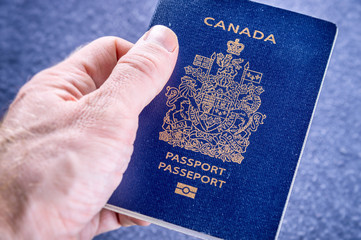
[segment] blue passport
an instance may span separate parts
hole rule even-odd
[[[132,159],[121,183],[108,202],[107,208],[189,234],[208,239],[273,239],[277,236],[315,107],[337,33],[337,29],[334,24],[308,16],[245,0],[160,0],[150,26],[161,24],[169,27],[178,35],[180,47],[179,57],[173,75],[163,90],[141,113]]]

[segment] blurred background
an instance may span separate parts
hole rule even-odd
[[[361,239],[361,74],[361,0],[331,0],[327,1],[315,0],[258,0],[260,2],[324,19],[336,23],[339,29],[339,33],[306,145],[282,227],[279,239]],[[0,115],[3,115],[19,88],[36,73],[43,69],[53,65],[65,58],[77,47],[104,35],[114,35],[135,42],[147,29],[158,0],[114,0],[92,1],[68,0],[61,1],[29,0],[0,0]],[[124,228],[96,237],[95,240],[174,239],[184,240],[194,238],[154,225],[147,227],[134,227]]]

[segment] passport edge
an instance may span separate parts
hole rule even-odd
[[[142,220],[146,221],[159,226],[185,234],[193,236],[202,239],[216,240],[220,240],[223,238],[220,238],[210,235],[206,233],[200,232],[171,223],[155,218],[136,212],[119,207],[116,206],[111,204],[107,204],[103,207],[106,209],[122,214]]]
[[[326,67],[325,67],[323,76],[319,90],[317,96],[313,109],[310,120],[309,121],[306,133],[303,143],[302,147],[293,176],[291,184],[289,188],[288,194],[287,197],[278,226],[276,234],[274,239],[278,239],[282,226],[285,215],[292,192],[299,167],[304,151],[309,134],[312,123],[316,110],[325,79],[332,55],[336,44],[335,45],[338,35],[338,28],[336,24],[320,19],[318,19],[324,21],[331,24],[335,27],[335,32],[333,41],[330,53],[328,59]]]

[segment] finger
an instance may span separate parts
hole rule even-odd
[[[150,224],[149,222],[135,218],[121,214],[118,213],[118,220],[119,222],[123,227],[136,225],[141,226],[149,226]]]
[[[42,90],[49,89],[56,95],[65,100],[74,99],[79,99],[100,87],[109,76],[120,58],[127,53],[133,44],[127,41],[117,37],[102,37],[88,44],[75,52],[62,62],[37,74],[30,82],[32,87]]]
[[[103,83],[109,76],[116,65],[119,59],[129,51],[133,44],[123,39],[117,37],[113,37],[109,36],[100,38],[92,42],[74,53],[67,58],[63,63],[64,64],[73,66],[82,71],[90,76],[94,83],[96,88],[99,88]]]
[[[123,104],[122,107],[128,110],[127,114],[137,116],[143,108],[158,94],[170,77],[173,71],[178,55],[178,42],[177,37],[173,31],[166,27],[162,26],[155,26],[142,37],[138,41],[124,56],[120,58],[115,68],[107,80],[96,93],[98,99],[103,97],[117,104]]]
[[[98,230],[96,234],[99,234],[117,229],[120,227],[124,227],[136,225],[143,226],[148,226],[149,224],[148,222],[134,218],[114,212],[107,209],[103,209],[100,213],[99,221]]]

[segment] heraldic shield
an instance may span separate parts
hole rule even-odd
[[[166,97],[168,98],[166,105],[170,108],[166,114],[162,126],[163,130],[159,135],[161,140],[165,141],[172,145],[220,159],[225,162],[241,163],[244,158],[242,154],[246,152],[252,132],[256,132],[259,126],[267,116],[257,111],[261,105],[261,95],[265,90],[260,86],[263,74],[249,69],[251,65],[242,58],[237,58],[245,47],[238,39],[227,43],[228,48],[226,56],[222,53],[213,53],[210,58],[196,55],[192,66],[185,67],[186,76],[182,77],[179,87],[167,87]],[[215,64],[219,68],[212,68]]]

